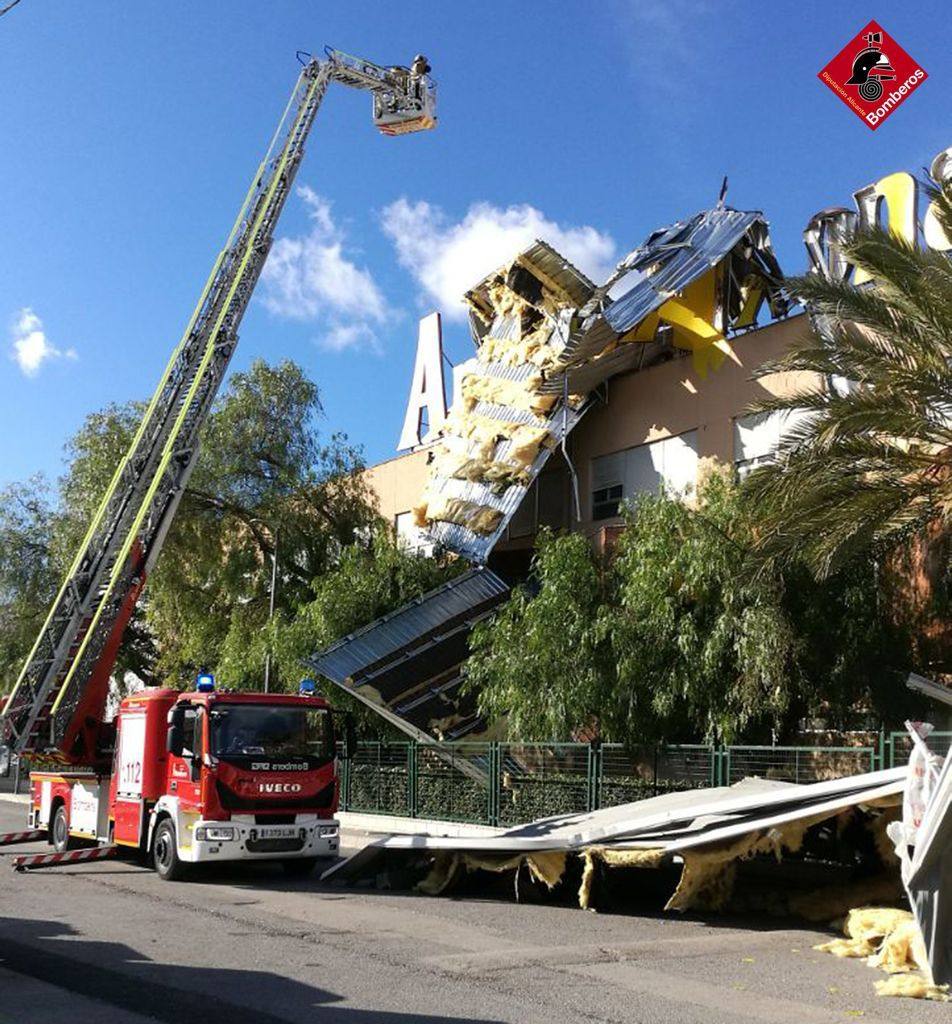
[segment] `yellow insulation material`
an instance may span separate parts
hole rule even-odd
[[[542,384],[541,375],[531,377],[521,382],[498,377],[486,376],[468,372],[461,381],[462,405],[468,412],[480,401],[501,405],[542,416],[549,412],[557,400],[557,395],[539,393],[536,389]]]
[[[414,509],[415,523],[426,525],[427,521],[437,520],[454,523],[467,528],[477,534],[491,534],[503,516],[500,510],[461,499],[444,495],[437,495]]]
[[[527,855],[519,854],[507,857],[482,856],[470,852],[438,854],[428,875],[417,886],[417,890],[427,895],[437,895],[445,891],[456,877],[459,870],[469,871],[485,870],[497,873],[517,869],[525,863],[533,879],[544,884],[551,890],[563,878],[568,854],[564,851],[545,851]]]
[[[550,432],[545,428],[540,428],[525,424],[521,424],[510,433],[509,438],[512,443],[508,458],[517,465],[521,467],[529,468],[535,460],[542,445],[550,440]]]
[[[431,520],[427,518],[428,507],[428,503],[425,499],[421,504],[412,507],[413,521],[414,525],[421,529],[426,528]]]
[[[925,945],[917,924],[910,913],[909,919],[901,922],[886,934],[878,951],[869,961],[870,966],[877,967],[890,974],[907,973],[916,969],[928,969],[928,959]]]
[[[446,435],[443,440],[443,447],[454,446],[457,439],[479,446],[476,456],[487,460],[491,459],[499,440],[517,424],[473,414],[461,416],[454,412],[447,420]]]
[[[508,317],[519,317],[533,307],[528,302],[511,289],[500,279],[489,286],[487,290],[490,301],[496,314]]]
[[[664,909],[686,910],[691,908],[720,909],[726,905],[732,894],[737,862],[762,853],[773,853],[779,861],[784,851],[795,852],[800,849],[807,829],[831,815],[822,815],[817,817],[799,820],[762,832],[754,831],[727,842],[708,845],[682,851],[683,867],[679,884]]]
[[[540,852],[529,855],[517,855],[502,859],[467,853],[462,854],[462,862],[467,871],[480,869],[495,872],[517,869],[525,862],[534,880],[544,883],[551,890],[561,879],[565,870],[567,855],[566,851],[552,851],[548,852]]]
[[[545,372],[556,360],[549,345],[553,326],[539,311],[554,314],[571,301],[566,291],[519,257],[495,273],[490,283],[466,294],[467,300],[483,322],[489,325],[497,315],[516,320],[514,338],[489,335],[481,340],[475,367],[465,372],[430,466],[430,481],[450,478],[485,484],[497,493],[514,484],[528,485],[531,467],[543,447],[554,441],[546,426],[475,415],[475,408],[479,401],[512,410],[512,416],[527,412],[543,420],[558,402],[558,395],[541,393]],[[426,492],[414,510],[414,523],[423,529],[435,521],[453,522],[481,534],[491,534],[498,526],[502,514],[488,506]],[[517,264],[536,278],[543,291],[537,301],[529,302],[506,283]],[[484,371],[490,362],[512,367],[529,365],[536,367],[525,380],[515,381],[492,376]],[[512,443],[504,459],[495,458],[498,443],[507,440]]]
[[[898,974],[889,978],[876,981],[875,988],[878,996],[889,997],[903,997],[945,1002],[952,1001],[948,985],[933,985],[920,975],[904,974]]]
[[[523,468],[508,462],[494,461],[491,456],[487,457],[482,447],[478,448],[472,453],[468,452],[464,443],[462,447],[450,447],[444,444],[437,448],[432,464],[432,470],[437,476],[504,485],[523,481],[526,475]],[[452,438],[454,442],[460,439]]]
[[[876,907],[864,907],[851,910],[844,925],[845,938],[832,940],[812,947],[818,951],[827,952],[840,957],[864,957],[869,966],[885,971],[893,976],[875,983],[877,995],[918,998],[949,1002],[948,985],[938,986],[931,983],[926,948],[912,912],[903,909]]]
[[[449,886],[456,876],[459,866],[458,855],[451,853],[438,853],[435,858],[432,866],[426,877],[416,885],[416,890],[426,895],[437,895],[441,893]]]
[[[618,849],[601,846],[590,846],[583,851],[584,864],[582,877],[578,896],[580,908],[587,909],[591,901],[592,887],[597,863],[601,862],[610,867],[628,867],[654,869],[660,867],[664,859],[665,853],[664,849]]]
[[[871,957],[883,942],[885,938],[895,930],[909,923],[912,919],[911,912],[895,908],[864,907],[851,910],[848,914],[844,926],[845,938],[836,939],[814,946],[817,951],[826,952],[838,957]]]
[[[525,482],[528,478],[528,471],[543,445],[551,440],[550,432],[544,427],[507,422],[473,415],[458,434],[445,437],[436,450],[432,464],[432,472],[438,476],[493,483]],[[508,457],[502,461],[493,458],[499,440],[511,440],[511,447]]]
[[[552,328],[544,326],[535,329],[518,339],[487,337],[482,340],[479,352],[480,361],[488,363],[497,362],[507,366],[516,366],[527,363],[531,363],[541,368],[548,368],[555,364],[556,358],[548,343]]]

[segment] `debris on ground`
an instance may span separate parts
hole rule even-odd
[[[883,970],[892,977],[875,982],[878,996],[900,996],[938,1001],[950,1001],[948,984],[936,985],[930,980],[931,972],[924,942],[915,918],[910,911],[896,908],[866,907],[851,910],[844,925],[845,938],[836,939],[814,946],[815,950],[841,957],[863,958],[869,966]]]

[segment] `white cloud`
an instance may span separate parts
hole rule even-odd
[[[321,346],[331,351],[338,352],[353,348],[370,348],[375,350],[379,349],[379,342],[372,328],[364,323],[336,323],[332,322],[318,340]]]
[[[274,315],[304,321],[315,321],[320,327],[319,344],[336,351],[357,346],[377,347],[374,326],[382,324],[392,313],[371,272],[357,265],[348,253],[345,231],[334,221],[330,202],[307,186],[301,186],[295,192],[307,207],[311,224],[308,234],[297,237],[282,237],[275,241],[262,274],[262,302]]]
[[[589,226],[565,226],[550,220],[539,210],[526,204],[501,208],[486,202],[474,203],[460,221],[452,222],[440,208],[424,201],[411,202],[402,197],[383,209],[382,226],[395,245],[399,262],[409,270],[446,316],[460,318],[465,314],[461,295],[488,273],[538,238],[548,242],[580,269],[597,281],[603,280],[614,266],[616,245],[612,237]]]
[[[30,307],[24,307],[15,315],[11,330],[13,357],[26,377],[35,377],[45,362],[57,359],[75,360],[79,357],[74,347],[61,350],[49,341],[40,318]]]

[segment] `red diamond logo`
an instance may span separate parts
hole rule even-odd
[[[919,65],[876,21],[872,21],[819,72],[818,77],[835,93],[874,131],[929,77]]]

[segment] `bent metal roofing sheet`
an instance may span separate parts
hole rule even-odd
[[[555,851],[580,851],[597,843],[623,849],[660,848],[672,854],[794,821],[835,814],[842,809],[902,794],[908,769],[903,767],[803,785],[751,778],[731,786],[678,792],[590,812],[572,813],[535,821],[490,835],[400,834],[383,837],[356,854],[352,861],[342,861],[323,874],[322,879],[349,877],[351,864],[362,872],[374,855],[388,851],[442,851],[509,854]]]
[[[308,662],[316,672],[338,684],[360,677],[379,664],[434,635],[446,631],[451,625],[467,620],[488,606],[494,606],[508,596],[509,587],[501,578],[486,568],[475,568],[448,582],[316,653]]]

